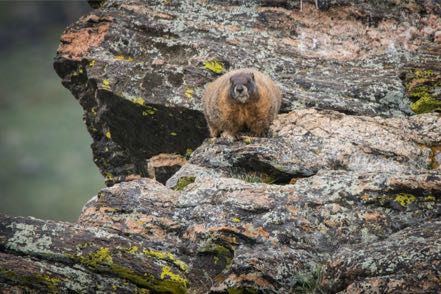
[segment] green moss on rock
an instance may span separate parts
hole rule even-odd
[[[441,101],[439,100],[434,99],[431,94],[431,87],[429,86],[419,86],[421,87],[417,87],[410,92],[410,96],[414,98],[417,98],[418,100],[411,104],[411,108],[414,112],[419,114],[421,113],[425,113],[430,112],[436,110],[441,110]]]
[[[223,263],[224,267],[228,267],[231,266],[232,260],[234,256],[234,250],[225,246],[226,245],[219,244],[215,242],[212,240],[208,240],[205,244],[198,249],[198,253],[213,255],[213,263],[215,264],[219,264],[219,261],[223,261]]]
[[[195,182],[196,178],[197,177],[190,176],[180,177],[174,189],[177,191],[180,191],[184,189],[190,184]]]
[[[409,96],[414,101],[410,106],[413,111],[418,114],[430,112],[436,110],[441,110],[441,101],[434,96],[437,91],[440,91],[436,89],[441,87],[441,74],[437,73],[432,70],[423,70],[419,69],[414,71],[411,78],[406,83],[406,89]]]
[[[193,152],[193,149],[189,148],[187,148],[185,154],[185,158],[188,159],[190,158]]]

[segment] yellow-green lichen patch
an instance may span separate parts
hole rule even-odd
[[[181,285],[185,288],[188,288],[189,283],[188,280],[187,280],[179,275],[172,272],[170,267],[166,266],[164,266],[161,273],[160,278],[163,280],[168,279]]]
[[[84,73],[84,70],[82,66],[78,66],[80,67],[75,71],[73,72],[72,76],[78,76]]]
[[[433,70],[425,70],[417,69],[419,70],[415,70],[415,77],[418,79],[425,79],[432,78],[434,75]]]
[[[117,55],[116,54],[115,59],[121,61],[133,62],[135,60],[132,57],[128,56],[121,55]]]
[[[59,285],[61,281],[61,279],[53,277],[51,277],[47,275],[36,275],[36,279],[42,281],[43,281],[46,283],[48,290],[49,293],[59,293]]]
[[[152,116],[156,114],[157,108],[156,108],[152,106],[145,106],[145,110],[142,113],[143,116]]]
[[[185,177],[180,177],[174,189],[177,191],[181,191],[186,187],[191,184],[195,182],[196,178],[197,177],[189,176],[183,176]]]
[[[177,136],[177,133],[175,132],[170,132],[170,135],[173,136]]]
[[[102,248],[93,253],[89,254],[85,256],[80,256],[80,259],[81,263],[95,269],[96,268],[101,265],[112,265],[113,263],[112,257],[111,257],[110,253],[109,248],[102,247]]]
[[[158,259],[172,262],[172,263],[183,271],[185,272],[188,271],[188,265],[184,262],[176,258],[172,253],[160,251],[149,249],[144,249],[143,252],[146,255],[154,257]]]
[[[224,64],[216,60],[208,60],[203,62],[204,68],[213,72],[217,74],[221,74],[223,72],[224,68]]]
[[[411,109],[416,113],[423,113],[430,112],[436,110],[441,110],[441,100],[434,97],[434,93],[436,93],[441,87],[441,73],[436,73],[432,70],[423,70],[419,69],[414,71],[411,79],[406,82],[406,90],[408,95],[414,101],[411,105]]]
[[[111,264],[110,267],[110,272],[135,284],[139,286],[150,288],[154,287],[154,280],[153,276],[146,274],[147,275],[142,275],[135,272],[131,269],[120,265],[115,264]]]
[[[228,257],[232,257],[233,255],[233,251],[224,246],[220,244],[215,243],[213,240],[208,240],[206,243],[201,246],[198,250],[199,253],[212,253],[217,256],[220,257],[226,256]]]
[[[436,197],[432,195],[427,195],[429,196],[424,197],[424,201],[429,202],[434,202],[438,199]]]
[[[427,86],[421,86],[413,90],[412,93],[412,97],[417,97],[418,99],[417,101],[411,104],[411,108],[414,112],[419,114],[422,113],[430,112],[436,110],[441,110],[441,100],[438,100],[434,99],[430,93],[430,88]]]
[[[102,88],[106,90],[110,90],[110,81],[106,79],[102,81]]]
[[[136,284],[138,286],[151,289],[161,289],[159,290],[182,288],[175,286],[176,282],[171,283],[165,283],[162,281],[154,278],[154,276],[147,273],[143,274],[136,273],[135,271],[125,266],[115,263],[111,255],[109,248],[102,247],[95,252],[88,254],[84,256],[78,256],[80,263],[89,268],[100,271],[112,273],[114,275]]]
[[[193,97],[194,91],[193,89],[189,88],[188,87],[185,91],[185,93],[184,93],[187,98],[190,99]]]
[[[95,66],[96,62],[96,60],[91,60],[88,64],[89,67],[92,68]]]
[[[133,254],[137,252],[138,252],[139,248],[137,246],[133,246],[127,249],[127,251],[128,253]]]
[[[145,104],[145,100],[141,97],[136,97],[131,100],[131,101],[136,104],[143,106]]]
[[[236,217],[232,217],[234,218],[231,218],[231,221],[235,223],[240,223],[241,219],[240,221],[240,218]]]
[[[109,131],[108,130],[105,134],[105,136],[107,139],[111,139],[111,132]]]
[[[403,207],[405,207],[412,203],[413,203],[416,201],[416,197],[414,195],[406,193],[400,193],[395,195],[395,199],[394,200]]]

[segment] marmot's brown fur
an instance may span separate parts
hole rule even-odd
[[[210,131],[212,137],[217,137],[221,136],[230,139],[234,139],[240,131],[248,131],[255,136],[262,136],[266,134],[271,123],[279,111],[281,103],[281,93],[276,83],[267,76],[255,69],[248,68],[242,69],[234,70],[225,74],[214,81],[207,86],[203,95],[203,102],[204,112]]]

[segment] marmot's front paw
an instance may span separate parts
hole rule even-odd
[[[231,143],[237,140],[236,136],[235,136],[228,132],[223,132],[221,135],[220,139],[223,141],[230,143]]]

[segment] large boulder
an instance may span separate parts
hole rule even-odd
[[[265,72],[281,84],[284,100],[282,112],[309,107],[332,109],[348,114],[394,116],[404,116],[412,113],[411,108],[420,113],[440,108],[440,69],[441,27],[439,1],[360,1],[356,5],[349,1],[335,1],[328,12],[322,12],[306,1],[302,10],[292,8],[291,1],[138,1],[94,1],[95,6],[102,6],[69,27],[62,35],[54,66],[66,86],[78,100],[84,109],[84,119],[94,141],[92,147],[95,161],[109,185],[137,175],[149,176],[149,158],[162,153],[175,153],[183,155],[192,151],[209,135],[201,109],[201,97],[205,84],[224,72],[234,68],[255,67]]]

